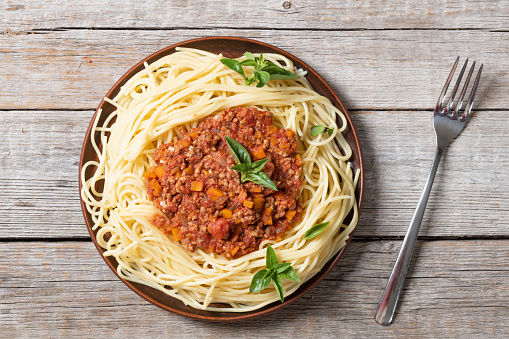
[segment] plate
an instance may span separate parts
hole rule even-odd
[[[176,47],[184,47],[201,49],[218,54],[222,53],[225,57],[232,58],[240,57],[247,51],[258,53],[277,53],[283,55],[292,60],[297,68],[301,68],[307,72],[306,78],[317,92],[330,99],[332,103],[344,113],[348,122],[348,126],[343,133],[352,148],[353,154],[350,160],[353,164],[354,174],[357,169],[361,170],[358,184],[355,192],[360,213],[363,195],[364,173],[361,151],[356,131],[349,115],[343,104],[328,84],[309,66],[299,59],[283,50],[265,43],[249,39],[236,37],[206,37],[186,41],[175,44],[161,50],[149,56],[135,65],[117,81],[106,95],[110,99],[114,98],[123,84],[134,75],[144,68],[144,62],[151,63],[162,57],[175,52]],[[215,312],[200,310],[184,305],[181,301],[153,288],[140,284],[127,281],[119,277],[117,273],[117,263],[114,257],[103,257],[104,250],[97,243],[95,233],[92,229],[92,219],[80,197],[82,210],[89,233],[97,249],[109,267],[129,288],[142,297],[157,306],[174,313],[194,319],[216,322],[230,322],[250,319],[276,311],[294,302],[312,289],[330,272],[346,249],[351,240],[352,234],[344,247],[312,278],[305,283],[296,291],[285,299],[285,303],[275,302],[260,309],[243,313]],[[98,110],[96,110],[86,134],[81,153],[79,170],[81,174],[82,165],[89,161],[98,159],[92,146],[90,133]],[[115,110],[114,106],[102,100],[98,108],[103,111],[99,125],[103,123],[106,117]],[[85,174],[87,179],[93,174],[92,169]],[[97,133],[95,142],[100,146],[100,141]],[[80,173],[79,186],[81,193],[81,175]],[[342,124],[338,120],[338,125]]]

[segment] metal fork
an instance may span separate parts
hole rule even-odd
[[[468,58],[464,63],[447,105],[444,106],[445,96],[456,69],[459,61],[458,57],[441,92],[434,111],[433,121],[436,138],[436,146],[435,157],[431,167],[425,187],[420,198],[388,282],[382,296],[375,315],[375,320],[378,324],[386,326],[391,323],[411,258],[414,247],[425,209],[435,176],[439,162],[446,146],[461,133],[470,114],[483,67],[483,65],[480,66],[466,106],[464,111],[460,115],[466,91],[475,67],[475,60],[471,66],[464,85],[457,103],[454,102],[455,97],[468,62]],[[456,106],[452,109],[454,103]]]

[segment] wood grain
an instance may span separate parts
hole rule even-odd
[[[83,137],[93,113],[92,111],[3,111],[0,116],[0,216],[0,238],[54,238],[87,235],[79,205],[78,182],[78,163]],[[499,122],[506,116],[506,112],[484,111],[474,114],[465,131],[446,151],[434,185],[420,235],[435,237],[492,237],[509,236],[509,195],[508,191],[509,139],[506,126]],[[431,111],[360,111],[352,113],[364,154],[366,181],[365,201],[356,237],[391,237],[404,235],[425,182],[434,151],[434,135],[431,122]]]
[[[405,285],[395,323],[389,327],[381,327],[374,322],[373,315],[400,242],[353,242],[335,269],[316,289],[296,303],[270,316],[238,324],[212,324],[189,320],[163,311],[143,300],[118,281],[89,242],[39,243],[41,242],[3,243],[0,259],[0,319],[3,337],[32,337],[110,336],[119,337],[190,337],[216,338],[219,330],[222,338],[282,337],[385,337],[428,338],[484,335],[490,337],[500,337],[509,331],[509,321],[506,315],[509,301],[509,271],[506,264],[509,259],[509,240],[499,241],[435,241],[419,242],[414,261]]]
[[[60,0],[17,1],[5,0],[0,5],[0,168],[0,338],[64,337],[247,338],[255,337],[374,338],[505,338],[509,332],[509,192],[509,138],[508,134],[509,86],[509,1],[475,1],[441,0],[379,2],[363,0],[326,1],[282,0],[254,1],[212,0],[136,1]],[[366,177],[365,203],[355,238],[337,267],[312,293],[273,316],[239,324],[211,324],[188,320],[160,310],[134,294],[111,273],[88,238],[79,205],[78,160],[84,134],[94,110],[111,85],[134,64],[151,53],[179,41],[211,35],[248,37],[285,49],[311,65],[331,84],[352,114],[363,148]],[[389,327],[378,326],[372,318],[400,245],[407,228],[431,164],[434,140],[430,114],[456,55],[484,62],[485,67],[470,124],[444,155],[435,182],[394,323]]]
[[[36,34],[0,36],[0,53],[4,61],[0,64],[0,82],[4,85],[0,95],[0,109],[93,109],[119,77],[140,60],[158,50],[177,42],[202,36],[213,35],[243,36],[263,41],[284,49],[307,62],[328,81],[349,109],[432,109],[435,103],[456,56],[470,57],[486,64],[474,109],[506,109],[509,105],[509,97],[506,90],[509,85],[509,41],[507,32],[471,31],[400,30],[390,31],[279,31],[232,29],[192,30],[72,30],[40,32]]]
[[[132,0],[126,1],[110,1],[106,2],[98,0],[82,1],[77,0],[65,1],[40,0],[21,4],[17,2],[6,1],[0,8],[5,16],[0,24],[0,31],[20,31],[37,29],[74,28],[93,28],[104,27],[142,29],[164,28],[168,29],[183,28],[213,28],[222,27],[250,29],[251,28],[328,30],[361,29],[413,29],[417,28],[438,29],[507,29],[507,20],[509,13],[509,1],[449,1],[431,0],[415,2],[400,0],[379,3],[363,0],[329,1],[279,0],[257,1],[236,1],[204,0],[194,1],[180,0],[165,2],[150,0],[141,2]]]

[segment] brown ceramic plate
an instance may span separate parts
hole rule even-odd
[[[310,67],[304,62],[290,54],[276,47],[258,41],[235,37],[205,37],[181,42],[163,49],[149,56],[134,66],[116,82],[105,97],[114,98],[123,84],[134,75],[144,68],[143,62],[151,63],[164,56],[175,52],[175,47],[186,47],[200,49],[215,53],[221,53],[226,57],[234,58],[242,56],[244,52],[279,53],[291,59],[297,67],[307,71],[307,79],[317,92],[329,98],[333,104],[344,112],[348,121],[348,126],[343,133],[353,150],[352,163],[355,171],[361,168],[361,174],[356,193],[359,209],[361,205],[363,195],[364,173],[360,147],[357,135],[347,110],[328,84]],[[229,322],[249,319],[264,315],[287,306],[307,293],[315,286],[330,272],[345,250],[346,246],[327,263],[320,272],[304,284],[294,293],[286,298],[284,303],[275,302],[260,309],[244,313],[214,312],[199,310],[185,305],[180,301],[156,289],[121,279],[126,285],[139,295],[154,304],[168,311],[195,319],[218,322]],[[90,215],[87,211],[82,200],[81,205],[87,227],[93,242],[108,266],[118,276],[116,269],[118,264],[114,258],[102,256],[104,250],[97,244],[95,233],[91,227],[93,223]],[[97,158],[92,146],[90,134],[95,114],[86,134],[82,149],[80,161],[80,174],[83,163]],[[107,116],[115,110],[114,106],[102,100],[98,108],[103,112],[99,124],[100,126]],[[97,145],[101,145],[97,133],[96,138]],[[87,179],[92,175],[91,171],[85,175]],[[80,191],[82,186],[80,177]]]

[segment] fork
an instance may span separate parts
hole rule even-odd
[[[390,276],[382,296],[375,315],[375,320],[378,324],[386,326],[391,323],[411,258],[414,247],[425,209],[439,163],[444,150],[449,143],[458,136],[463,129],[470,114],[483,67],[482,63],[479,69],[467,103],[464,111],[460,114],[466,91],[475,67],[475,60],[471,66],[457,103],[454,102],[462,78],[468,63],[468,57],[462,68],[452,92],[449,100],[444,107],[445,96],[456,69],[459,61],[458,57],[449,75],[440,95],[435,108],[433,118],[433,124],[436,137],[436,144],[435,157],[430,170],[426,184],[419,201]]]

